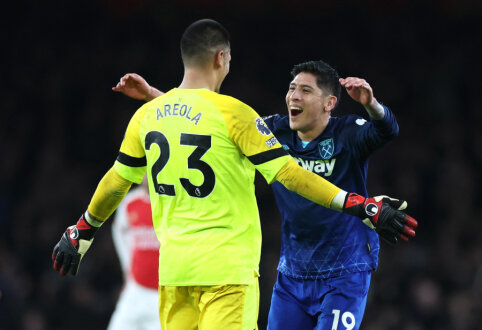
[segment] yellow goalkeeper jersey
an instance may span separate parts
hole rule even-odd
[[[159,284],[176,286],[191,285],[252,284],[258,271],[261,248],[261,231],[254,185],[255,168],[261,173],[270,184],[278,172],[290,158],[256,112],[251,108],[237,99],[204,89],[179,89],[175,88],[141,107],[133,116],[128,126],[114,169],[124,178],[133,182],[140,182],[147,170],[154,228],[161,245],[159,260]]]

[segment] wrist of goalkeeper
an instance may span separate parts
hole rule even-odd
[[[77,248],[75,245],[76,241],[85,240],[89,241],[93,239],[97,231],[103,223],[103,222],[96,219],[86,210],[81,216],[75,225],[68,228],[72,228],[69,233],[70,239],[73,245]]]
[[[103,222],[97,220],[90,215],[88,211],[85,211],[81,216],[75,225],[68,227],[66,231],[73,246],[80,252],[83,248],[81,245],[81,240],[88,241],[92,241],[98,229],[102,224]]]

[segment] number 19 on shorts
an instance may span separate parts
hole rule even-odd
[[[342,329],[351,330],[355,327],[356,323],[354,315],[350,312],[346,311],[341,316],[341,322],[344,327],[344,328],[339,329],[338,326],[340,319],[340,310],[334,309],[333,308],[332,312],[334,316],[332,328],[331,330],[340,330]]]

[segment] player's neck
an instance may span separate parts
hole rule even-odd
[[[315,139],[322,134],[326,127],[327,127],[329,121],[329,117],[328,120],[324,121],[320,125],[316,125],[311,129],[304,131],[302,131],[298,130],[297,133],[298,137],[303,141],[309,142]]]
[[[196,89],[205,88],[209,90],[217,92],[220,84],[218,83],[216,75],[212,70],[192,69],[185,68],[184,78],[178,88],[185,89]]]

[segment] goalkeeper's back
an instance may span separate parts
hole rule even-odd
[[[120,175],[133,182],[138,182],[146,170],[148,175],[154,227],[161,244],[160,254],[159,283],[163,285],[178,285],[251,284],[255,279],[260,258],[261,234],[258,211],[254,191],[254,181],[255,167],[271,184],[280,168],[290,159],[253,109],[236,99],[204,89],[182,89],[176,88],[141,107],[131,119],[114,168]]]

